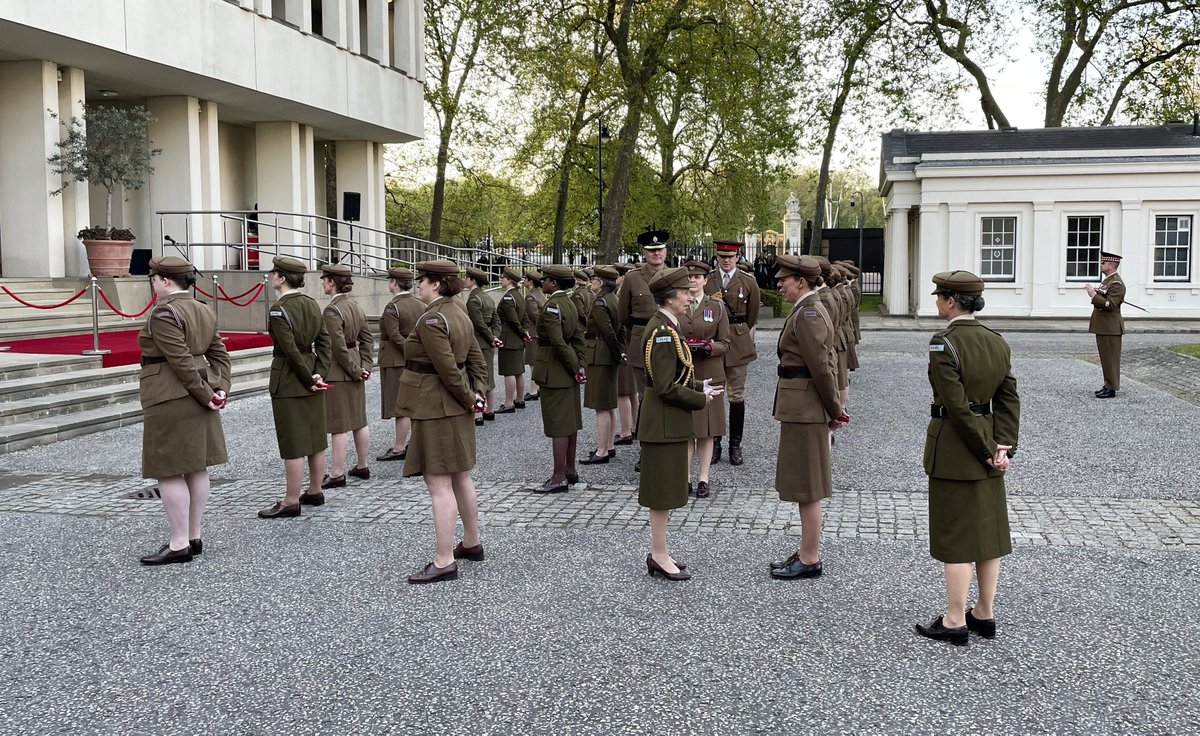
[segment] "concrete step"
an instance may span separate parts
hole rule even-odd
[[[0,352],[0,384],[36,376],[51,376],[66,372],[101,367],[101,356],[37,354],[27,354],[7,352]]]

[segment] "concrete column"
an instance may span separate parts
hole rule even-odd
[[[375,143],[375,166],[374,179],[376,183],[375,195],[373,205],[375,227],[381,230],[387,230],[386,207],[386,189],[384,172],[385,168],[384,156],[385,145],[381,143]],[[389,241],[386,235],[378,234],[374,241],[379,250],[380,257],[390,258]]]
[[[322,0],[322,35],[335,43],[338,48],[345,49],[347,44],[347,34],[345,0]]]
[[[207,243],[203,221],[200,216],[158,215],[161,211],[191,211],[203,209],[200,133],[199,99],[190,96],[148,97],[147,108],[154,118],[150,126],[149,135],[154,147],[162,149],[162,153],[153,160],[154,173],[147,182],[151,223],[149,231],[139,232],[139,247],[152,247],[156,253],[177,254],[173,248],[163,249],[164,235],[170,235],[180,243]],[[187,248],[187,257],[195,262],[206,261],[204,246]],[[143,237],[153,234],[148,243]]]
[[[273,12],[273,4],[272,0],[253,0],[255,11],[260,15],[266,18],[272,18]]]
[[[909,238],[908,207],[895,207],[888,211],[885,247],[884,304],[888,314],[895,315],[909,315]]]
[[[382,239],[376,235],[358,230],[359,225],[371,228],[384,229],[380,207],[382,202],[379,154],[381,147],[371,141],[338,141],[335,147],[337,179],[337,199],[340,207],[346,191],[360,192],[361,198],[361,218],[355,229],[355,240],[361,243],[364,252],[375,257],[382,257]],[[344,220],[344,212],[339,211],[338,218]]]
[[[919,212],[919,249],[920,261],[912,277],[922,283],[933,274],[941,271],[950,270],[949,262],[960,257],[954,232],[956,211],[961,218],[965,218],[965,205],[955,204],[948,205],[948,216],[944,214],[945,206],[938,203],[922,203]],[[936,316],[937,312],[934,297],[923,290],[918,290],[918,316]]]
[[[425,23],[423,2],[413,2],[413,12],[415,19],[413,32],[411,36],[413,47],[412,57],[414,61],[414,70],[410,70],[417,80],[423,82],[425,78],[424,55],[424,27]]]
[[[365,43],[361,36],[359,0],[345,0],[343,4],[346,29],[346,49],[352,53],[359,54],[365,47]]]
[[[62,184],[67,185],[62,194],[64,253],[65,274],[69,277],[83,277],[89,273],[84,246],[76,236],[81,229],[91,226],[88,182],[70,182],[63,180]],[[61,119],[68,122],[72,117],[82,119],[84,115],[85,83],[84,70],[75,68],[61,68],[61,80],[58,84],[58,108]]]
[[[259,211],[264,213],[272,211],[299,212],[303,207],[300,144],[300,125],[293,122],[267,122],[255,124],[256,196]],[[280,253],[293,255],[312,264],[312,256],[307,247],[296,247],[303,242],[298,233],[287,228],[301,229],[302,224],[289,217],[264,214],[260,216],[259,239],[263,245],[278,244]],[[262,256],[259,266],[269,268],[270,256]]]
[[[413,52],[415,47],[413,33],[414,33],[415,19],[413,5],[415,0],[395,0],[392,4],[392,16],[393,52],[392,66],[407,74],[413,74],[415,70]]]
[[[316,193],[314,139],[314,132],[311,126],[301,125],[299,129],[300,137],[300,170],[302,174],[301,189],[301,205],[298,211],[309,215],[316,214]],[[303,226],[306,230],[305,241],[315,245],[326,245],[325,240],[317,237],[319,229],[318,224],[313,217],[305,218]]]
[[[255,7],[255,0],[239,0],[238,4],[242,8],[247,10],[254,11]]]
[[[217,103],[205,101],[201,104],[199,115],[200,159],[202,210],[221,210],[221,176],[218,107]],[[226,236],[224,222],[217,214],[202,217],[206,241],[212,243],[224,243],[234,239]],[[197,265],[203,269],[224,268],[233,252],[226,248],[212,247],[204,251],[203,266]]]
[[[1028,274],[1030,281],[1030,317],[1048,317],[1057,314],[1054,308],[1059,292],[1058,284],[1064,280],[1063,250],[1059,234],[1059,226],[1052,201],[1033,202],[1033,215],[1032,238],[1027,242],[1019,242],[1018,247],[1024,252],[1017,257],[1024,266],[1023,273]]]
[[[302,33],[308,34],[312,34],[312,18],[311,5],[309,0],[284,0],[284,9],[285,19],[299,28]]]
[[[1147,253],[1147,233],[1150,229],[1143,226],[1144,213],[1141,200],[1122,200],[1121,205],[1120,220],[1112,230],[1119,233],[1115,242],[1107,244],[1103,249],[1124,256],[1120,266],[1120,273],[1127,286],[1127,297],[1132,303],[1145,304],[1146,286],[1151,284],[1152,253]],[[1125,311],[1140,314],[1136,309]]]
[[[56,144],[60,139],[60,125],[46,111],[58,109],[57,66],[52,62],[33,60],[0,63],[0,157],[0,270],[4,276],[65,276],[63,199],[59,196],[51,196],[50,192],[61,188],[61,177],[52,174],[47,158],[56,152]]]
[[[388,0],[367,0],[367,37],[365,41],[367,55],[375,59],[383,66],[390,66],[391,62],[390,46],[388,36]]]

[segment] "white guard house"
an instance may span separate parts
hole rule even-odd
[[[916,132],[896,130],[883,135],[880,189],[887,211],[883,304],[888,313],[937,316],[930,278],[937,272],[958,269],[972,270],[986,280],[986,316],[1085,317],[1092,312],[1083,284],[1098,282],[1101,250],[1123,255],[1120,272],[1127,287],[1127,300],[1151,311],[1123,308],[1124,318],[1200,318],[1200,275],[1194,236],[1200,213],[1200,131],[1195,124],[1172,123],[1161,126],[1075,128],[957,132]]]
[[[243,237],[229,228],[236,218],[207,215],[180,216],[161,225],[158,211],[274,211],[341,218],[341,212],[326,212],[332,188],[340,209],[344,191],[360,193],[360,225],[385,229],[383,144],[415,140],[423,135],[423,3],[419,0],[6,0],[0,4],[0,276],[71,277],[88,272],[76,233],[88,224],[104,224],[105,189],[72,184],[61,197],[48,195],[62,183],[46,163],[61,135],[60,123],[49,116],[50,110],[65,118],[82,115],[83,103],[144,104],[155,118],[149,136],[162,154],[152,159],[156,172],[143,189],[114,196],[114,225],[133,229],[139,245],[161,253],[164,233],[191,242],[229,242]],[[301,231],[328,227],[328,220],[290,217],[262,236],[263,242],[298,243]],[[234,248],[198,248],[191,253],[200,268],[243,267]],[[336,179],[326,176],[326,156],[335,161]]]

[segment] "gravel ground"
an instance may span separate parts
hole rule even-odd
[[[920,543],[828,540],[824,548],[827,576],[817,581],[773,582],[762,567],[786,540],[715,534],[675,534],[675,551],[699,576],[679,586],[639,573],[645,533],[587,530],[491,530],[486,563],[465,563],[459,582],[414,589],[402,578],[427,552],[426,530],[411,526],[278,524],[216,518],[209,527],[204,555],[191,565],[138,570],[126,550],[155,535],[159,521],[6,514],[0,544],[0,607],[6,635],[0,639],[0,730],[6,734],[85,733],[434,733],[438,734],[1025,733],[1091,734],[1194,733],[1200,726],[1196,669],[1200,620],[1192,593],[1200,567],[1198,555],[1053,548],[1023,549],[1005,561],[998,639],[959,648],[918,638],[911,627],[939,610],[940,571]]]

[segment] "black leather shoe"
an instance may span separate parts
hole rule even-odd
[[[1102,391],[1094,395],[1096,398],[1103,399],[1114,398],[1117,394],[1116,390],[1108,389],[1107,388]]]
[[[328,475],[324,476],[320,486],[323,489],[329,489],[342,487],[346,487],[346,476],[343,472],[343,474],[335,478]]]
[[[566,476],[566,481],[568,485],[572,486],[580,482],[579,476],[577,474],[569,473]]]
[[[191,552],[190,545],[179,550],[171,550],[169,543],[163,545],[157,552],[152,554],[143,556],[139,558],[140,562],[144,565],[150,566],[177,563],[184,563],[192,561],[193,557],[193,553]]]
[[[737,466],[743,465],[744,459],[740,445],[731,444],[729,451],[729,456],[730,464]]]
[[[688,489],[687,491],[689,496],[693,495],[694,491],[692,483],[689,480],[688,485]]]
[[[633,434],[626,436],[622,437],[619,435],[616,436],[614,440],[614,445],[621,446],[628,445],[632,445],[634,441],[633,438]]]
[[[823,572],[822,562],[819,559],[816,563],[810,564],[803,563],[797,556],[790,564],[784,567],[772,569],[770,573],[773,577],[781,579],[815,578],[821,576]]]
[[[648,575],[652,577],[657,573],[666,579],[672,581],[685,581],[690,579],[691,575],[685,571],[685,567],[675,564],[680,571],[674,573],[668,572],[657,563],[652,556],[648,554],[646,560]]]
[[[1101,389],[1094,391],[1094,395],[1098,396],[1108,390],[1107,388],[1101,388]]]
[[[548,480],[542,485],[534,490],[535,493],[548,494],[565,492],[569,490],[569,484],[565,481],[560,481]]]
[[[259,511],[257,515],[261,518],[281,518],[298,517],[301,513],[301,507],[299,503],[292,505],[285,505],[281,502],[276,502],[273,506]]]
[[[540,397],[535,394],[531,394],[527,393],[524,398],[525,402],[535,401],[539,401]]]
[[[697,498],[706,498],[710,496],[710,491],[708,483],[704,481],[697,482],[696,493]]]
[[[979,619],[974,617],[972,613],[973,609],[967,609],[966,614],[966,625],[967,629],[986,639],[994,639],[996,635],[996,624],[994,618],[990,619]]]
[[[304,505],[319,506],[324,504],[326,500],[323,493],[306,493],[301,494],[299,497],[299,504]]]
[[[481,414],[475,417],[474,423],[476,427],[480,427],[484,426],[485,422]]]
[[[194,556],[202,554],[203,550],[203,540],[198,538],[189,540],[189,547],[191,552]]]
[[[453,551],[454,558],[475,561],[481,561],[485,559],[484,549],[481,543],[471,547],[464,547],[461,541],[455,547]]]
[[[720,462],[722,455],[722,447],[721,438],[717,437],[714,441],[713,449],[711,459],[711,464],[717,464]]]
[[[932,620],[929,625],[916,624],[915,629],[920,635],[932,639],[948,642],[956,646],[966,646],[969,642],[969,634],[967,626],[948,628],[943,625],[943,616],[939,615]]]
[[[516,406],[508,406],[502,405],[494,412],[497,414],[501,414],[516,413]]]
[[[523,409],[527,407],[525,401],[514,401],[512,406],[516,409]]]
[[[369,467],[360,468],[356,467],[348,471],[348,475],[354,477],[364,480],[370,479],[370,472]]]
[[[495,412],[484,412],[482,416],[485,421],[495,421]]]
[[[602,456],[592,452],[587,458],[580,460],[580,464],[588,465],[601,464],[607,464],[610,460],[607,454]]]
[[[393,448],[389,448],[384,454],[375,457],[377,461],[389,461],[402,460],[406,459],[407,447],[398,452],[395,452]]]
[[[407,582],[415,584],[422,584],[455,579],[458,577],[458,566],[456,562],[444,568],[439,568],[430,562],[420,570],[407,577]]]
[[[786,558],[782,560],[769,562],[770,569],[773,570],[785,568],[797,561],[799,552],[796,551]]]
[[[614,449],[610,449],[607,454],[607,457],[611,459],[616,457],[618,452]]]

